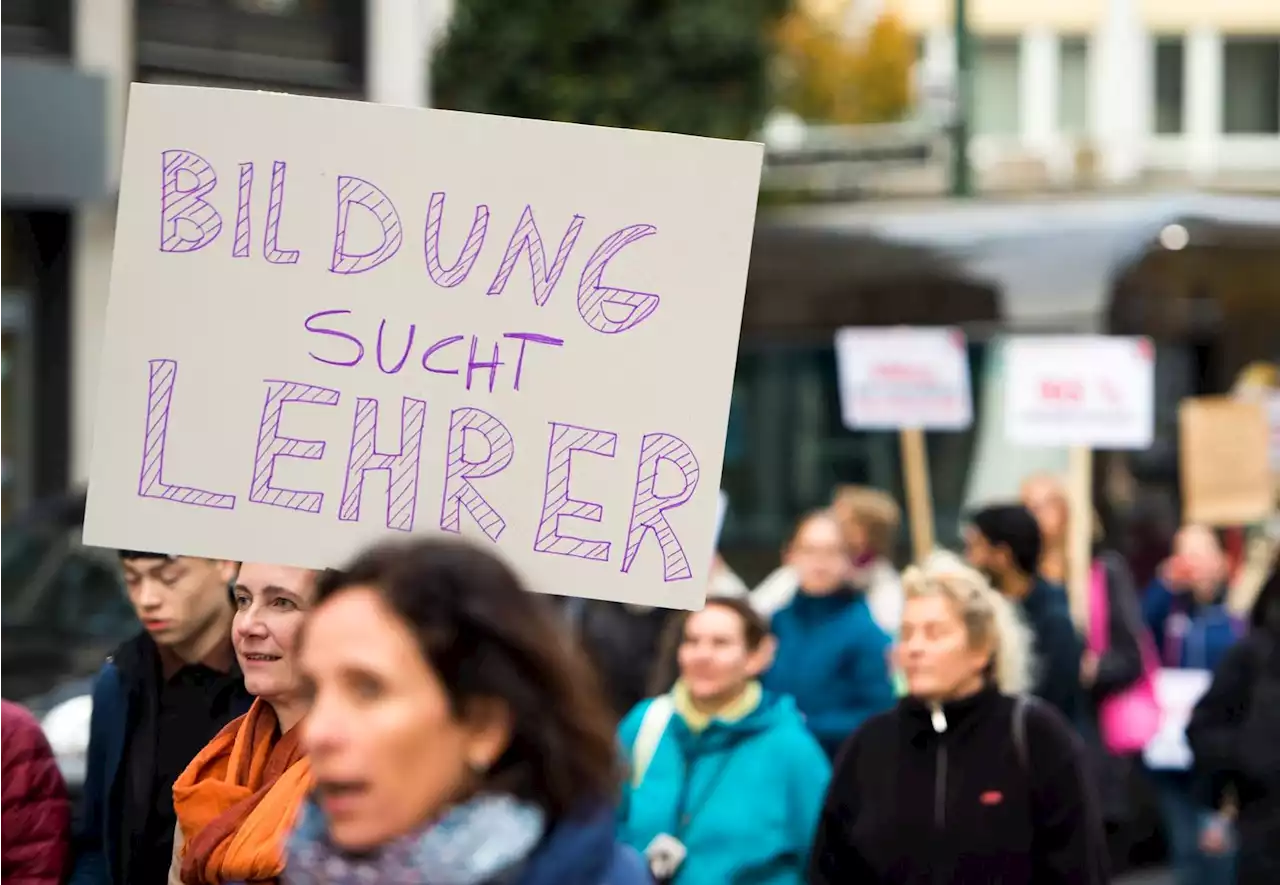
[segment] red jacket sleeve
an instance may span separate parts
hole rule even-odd
[[[70,806],[65,785],[48,742],[35,718],[21,706],[4,701],[0,708],[0,754],[2,758],[0,840],[0,875],[7,885],[58,885],[66,874],[69,855]]]

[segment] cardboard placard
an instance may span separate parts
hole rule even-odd
[[[1225,396],[1184,399],[1179,406],[1180,473],[1185,522],[1216,526],[1249,524],[1267,518],[1274,510],[1274,488],[1269,459],[1270,430],[1264,404]]]
[[[673,608],[700,607],[715,543],[720,473],[762,158],[758,144],[265,93],[134,84],[131,95],[84,538],[88,544],[314,567],[339,565],[371,541],[423,532],[459,533],[497,550],[538,590]]]

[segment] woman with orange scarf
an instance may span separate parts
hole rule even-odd
[[[234,588],[235,607],[232,640],[247,690],[257,698],[247,714],[228,724],[193,760],[174,785],[174,800],[178,823],[169,880],[172,885],[222,885],[239,881],[271,882],[284,872],[286,840],[310,785],[310,768],[299,743],[299,724],[309,705],[295,654],[298,634],[306,614],[314,602],[316,574],[309,570],[248,562],[242,566]]]

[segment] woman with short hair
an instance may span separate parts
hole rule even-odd
[[[255,699],[248,713],[230,722],[192,761],[173,785],[174,806],[178,822],[169,877],[171,885],[220,885],[243,881],[271,881],[280,876],[285,864],[287,836],[305,797],[309,774],[298,727],[310,704],[299,668],[298,637],[315,598],[316,572],[306,569],[262,563],[242,564],[232,589],[235,612],[232,625],[232,641],[246,689]]]
[[[868,885],[905,885],[922,882],[996,882],[1007,885],[1100,885],[1108,881],[1105,838],[1079,741],[1061,716],[1049,706],[1020,696],[1028,684],[1030,635],[1010,603],[988,585],[982,576],[950,555],[936,555],[922,568],[908,569],[903,578],[906,599],[902,631],[896,654],[909,691],[894,709],[868,720],[847,744],[836,764],[812,854],[809,881],[815,885],[856,882]]]
[[[623,721],[618,735],[631,760],[632,776],[619,809],[620,832],[625,841],[646,855],[657,881],[689,884],[751,882],[760,885],[797,885],[802,882],[809,847],[831,769],[823,752],[809,732],[791,697],[764,692],[757,678],[773,657],[773,640],[762,617],[744,599],[709,597],[703,609],[680,618],[679,677],[672,691],[641,703]]]

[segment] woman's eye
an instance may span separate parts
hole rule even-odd
[[[357,676],[352,681],[352,688],[357,697],[366,700],[371,700],[377,698],[382,692],[382,685],[376,680],[366,676]]]
[[[290,610],[297,608],[296,604],[293,600],[283,597],[278,597],[273,600],[272,605],[279,608]]]
[[[237,595],[235,598],[235,602],[236,608],[242,610],[248,608],[252,600],[248,596]]]

